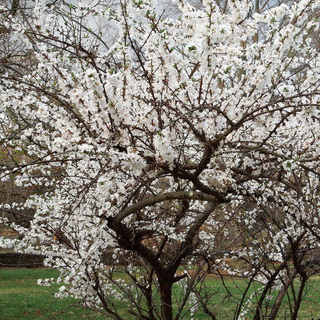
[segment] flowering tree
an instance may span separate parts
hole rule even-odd
[[[0,86],[1,107],[4,113],[13,111],[18,120],[12,122],[12,130],[19,128],[19,140],[12,141],[3,135],[4,146],[9,150],[15,149],[26,155],[17,162],[2,166],[2,180],[14,178],[17,185],[43,187],[44,193],[29,197],[23,205],[11,204],[16,210],[28,208],[36,211],[29,228],[11,224],[22,236],[22,241],[2,239],[2,244],[22,251],[46,255],[46,265],[59,269],[61,286],[57,296],[81,298],[85,306],[104,312],[112,319],[127,319],[127,312],[140,319],[181,319],[200,310],[215,320],[218,313],[211,298],[214,294],[204,281],[208,273],[248,278],[247,284],[233,310],[234,318],[275,319],[287,294],[290,299],[291,320],[297,318],[307,280],[318,271],[319,229],[319,77],[320,71],[319,50],[312,36],[318,32],[317,10],[320,2],[302,0],[290,7],[283,5],[255,14],[249,1],[234,1],[224,5],[206,0],[196,8],[183,1],[179,2],[180,18],[165,17],[153,1],[124,1],[113,7],[106,3],[69,5],[56,1],[49,3],[38,1],[30,19],[8,16],[8,10],[1,8],[5,26],[14,34],[13,41],[24,43],[31,53],[27,71],[18,74],[10,71],[1,75]],[[127,311],[118,303],[125,300]],[[294,279],[300,279],[299,286],[294,285]]]

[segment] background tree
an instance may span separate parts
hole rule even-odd
[[[36,211],[30,227],[14,226],[24,236],[20,242],[3,239],[3,244],[27,252],[37,252],[47,256],[46,264],[59,269],[62,284],[58,296],[73,296],[81,298],[86,306],[105,312],[109,318],[124,319],[127,315],[117,307],[116,301],[126,299],[128,311],[136,318],[153,319],[180,319],[200,308],[212,319],[217,318],[210,291],[205,285],[206,274],[221,272],[248,279],[247,286],[234,309],[234,317],[275,318],[279,312],[284,296],[290,292],[293,299],[288,308],[292,319],[296,319],[308,278],[318,272],[319,222],[319,54],[310,37],[317,32],[319,25],[314,15],[320,2],[300,1],[290,7],[281,5],[261,13],[255,12],[250,2],[231,1],[223,5],[204,1],[199,10],[185,2],[180,2],[181,19],[171,19],[155,13],[156,2],[123,2],[118,6],[53,3],[49,5],[38,1],[29,20],[3,15],[18,40],[31,49],[34,62],[27,73],[17,76],[8,71],[1,76],[0,94],[3,112],[13,111],[24,121],[16,146],[24,149],[28,157],[13,165],[3,164],[3,180],[14,175],[17,185],[45,187],[47,192],[30,197],[23,206]],[[178,285],[184,289],[180,297],[173,296],[173,288]],[[258,283],[260,288],[249,295],[249,289]],[[272,291],[276,297],[273,303],[268,299]],[[108,26],[108,33],[101,33],[103,26]],[[300,279],[298,291],[293,279]]]

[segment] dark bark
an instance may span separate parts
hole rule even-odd
[[[264,289],[257,304],[256,311],[253,320],[261,320],[261,314],[262,304],[268,292],[274,283],[275,280],[282,269],[286,266],[287,262],[285,261],[281,263],[271,276],[264,288]]]
[[[301,282],[297,299],[296,299],[293,312],[291,319],[292,320],[296,320],[298,316],[298,314],[302,300],[302,297],[305,286],[307,281],[307,277],[305,276],[303,276],[301,280]]]
[[[284,284],[279,293],[272,307],[269,318],[271,320],[275,320],[276,317],[283,300],[283,299],[287,292],[289,287],[293,282],[296,275],[297,275],[297,271],[295,270],[293,270],[291,274],[289,276],[287,280]]]
[[[159,283],[160,291],[162,306],[161,308],[162,312],[162,320],[171,320],[173,319],[172,306],[172,288],[173,280],[167,279],[159,279]]]

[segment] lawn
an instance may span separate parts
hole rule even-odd
[[[62,300],[54,298],[54,293],[59,286],[47,287],[42,287],[37,285],[37,279],[42,278],[58,277],[58,272],[50,269],[40,269],[0,269],[0,320],[9,320],[21,319],[26,320],[43,319],[52,320],[57,319],[62,320],[95,319],[106,319],[104,317],[95,312],[75,307],[76,301],[73,299],[64,299]]]
[[[42,278],[50,278],[59,276],[57,271],[49,269],[0,269],[0,320],[6,320],[23,319],[23,320],[46,319],[50,320],[59,319],[71,320],[84,319],[106,319],[106,317],[90,310],[86,310],[80,307],[76,307],[77,301],[73,299],[66,299],[62,300],[54,298],[54,293],[59,286],[47,287],[41,287],[37,285],[37,279]],[[238,280],[234,281],[228,280],[225,282],[232,295],[228,295],[222,286],[220,280],[215,277],[211,277],[206,280],[206,284],[212,291],[212,306],[217,313],[217,320],[228,320],[233,319],[233,313],[245,284],[244,280]],[[320,278],[317,277],[310,280],[309,284],[300,313],[299,319],[304,320],[320,319]],[[208,319],[207,315],[198,312],[195,316],[195,320]],[[289,319],[284,307],[282,315],[277,319]],[[182,293],[176,288],[174,296]],[[185,319],[189,319],[190,315],[186,314]],[[252,319],[252,315],[248,315],[247,319]]]
[[[224,284],[228,289],[228,294],[222,285],[221,281],[218,278],[214,277],[206,280],[206,284],[212,291],[212,310],[214,310],[218,320],[230,320],[234,319],[234,315],[239,302],[246,286],[246,281],[239,279],[232,280],[227,278],[224,280]],[[299,320],[316,320],[320,319],[320,277],[315,277],[309,280],[301,306],[298,317]],[[283,320],[290,319],[289,305],[288,298],[285,297],[281,308],[278,314],[277,320]],[[259,289],[259,284],[255,284],[248,292],[249,297],[254,291]],[[254,314],[249,311],[246,315],[245,320],[253,320]],[[202,317],[200,313],[195,319],[209,319],[206,317]],[[274,299],[270,299],[269,307],[272,306]]]

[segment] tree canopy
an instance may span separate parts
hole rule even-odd
[[[210,293],[199,284],[211,272],[248,278],[248,289],[255,281],[263,285],[252,298],[245,291],[235,311],[235,319],[242,319],[246,313],[253,319],[275,319],[285,295],[297,277],[301,280],[291,308],[291,319],[296,319],[307,280],[319,270],[319,141],[320,69],[319,48],[315,36],[319,29],[318,15],[319,1],[302,0],[289,6],[284,4],[256,13],[250,1],[204,1],[197,8],[184,1],[177,2],[181,17],[170,17],[158,9],[156,1],[122,1],[117,5],[103,2],[73,5],[58,1],[50,2],[39,0],[32,10],[32,15],[10,15],[5,7],[0,8],[5,27],[10,31],[12,45],[23,44],[28,60],[14,60],[19,67],[4,68],[0,76],[1,111],[9,119],[3,127],[1,139],[6,150],[19,150],[23,155],[13,163],[2,165],[2,180],[13,179],[17,185],[42,187],[44,191],[31,196],[22,204],[10,206],[35,210],[30,226],[10,225],[22,234],[21,240],[2,239],[2,246],[13,246],[17,250],[46,255],[46,265],[59,269],[61,285],[58,297],[72,296],[83,299],[85,306],[101,310],[112,319],[126,319],[116,306],[115,300],[126,301],[129,312],[138,319],[181,319],[192,302],[214,320],[216,311],[210,303]],[[173,311],[172,287],[180,283],[186,289]],[[277,292],[275,304],[264,307],[271,291]],[[7,132],[17,132],[13,137]]]

